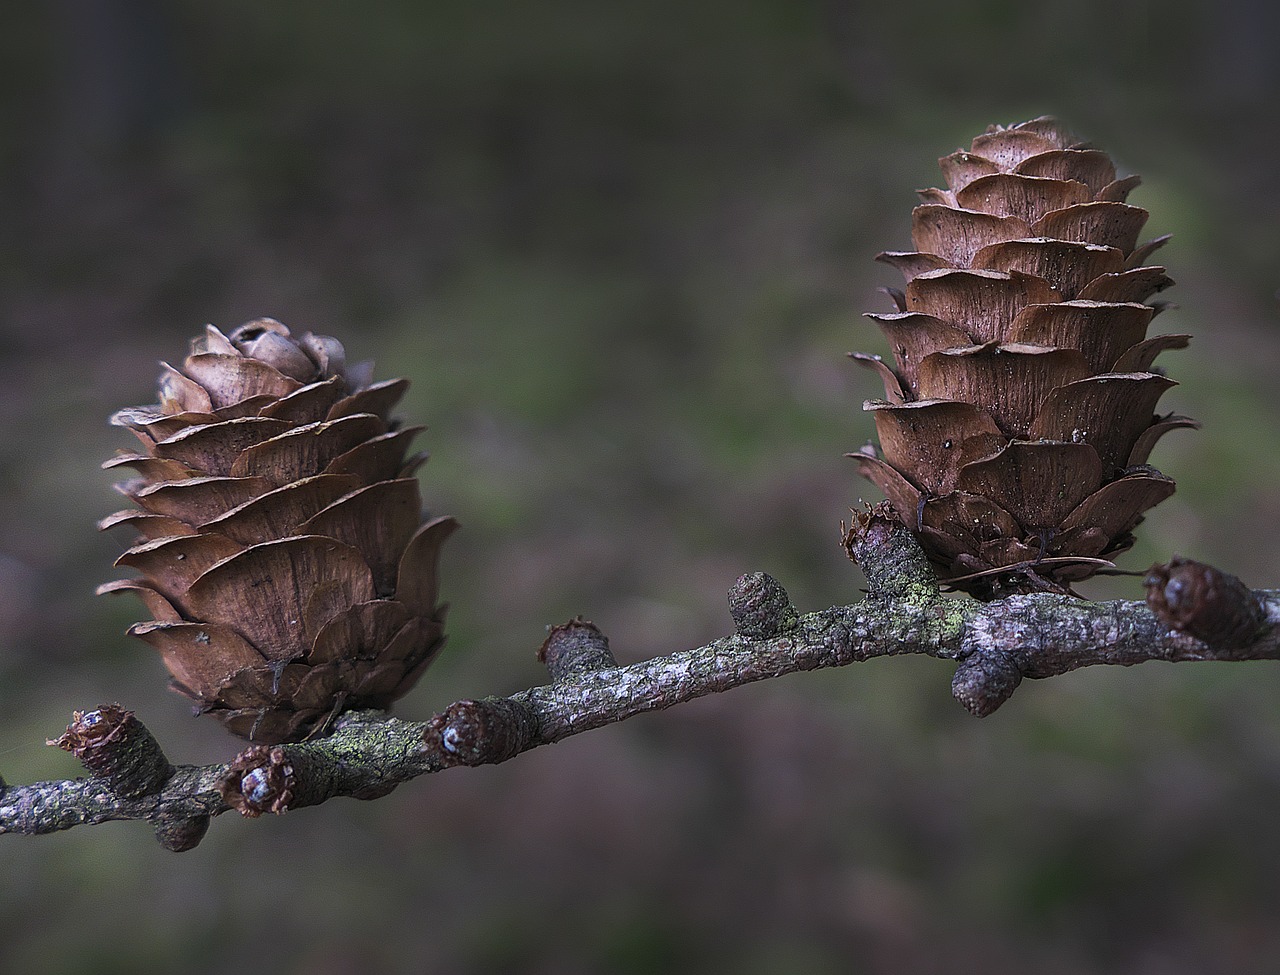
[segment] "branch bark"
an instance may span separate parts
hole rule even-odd
[[[551,673],[552,682],[504,697],[459,701],[426,722],[405,721],[371,711],[349,712],[325,738],[296,744],[248,747],[228,764],[171,767],[154,740],[131,713],[111,704],[80,714],[56,744],[75,752],[92,774],[89,778],[7,787],[0,778],[0,833],[40,834],[114,820],[147,820],[165,847],[179,852],[196,846],[214,816],[235,809],[248,817],[314,805],[342,795],[367,800],[385,795],[405,781],[454,766],[491,764],[589,730],[763,679],[910,652],[958,661],[952,694],[976,716],[991,714],[1027,678],[1047,678],[1092,664],[1131,665],[1152,660],[1177,661],[1280,659],[1280,591],[1250,591],[1231,576],[1179,559],[1148,575],[1148,601],[1091,602],[1055,594],[1020,595],[989,603],[943,594],[910,532],[875,509],[857,518],[845,541],[851,556],[863,567],[870,589],[861,603],[800,615],[776,581],[761,572],[742,576],[728,595],[736,632],[705,646],[618,667],[600,630],[580,618],[552,629],[539,655]]]

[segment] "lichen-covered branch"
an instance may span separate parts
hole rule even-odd
[[[858,517],[845,540],[850,554],[864,569],[870,590],[860,603],[800,615],[780,585],[762,572],[742,576],[728,595],[736,633],[701,647],[618,667],[600,630],[580,618],[553,628],[539,654],[553,680],[506,697],[459,701],[424,723],[400,720],[375,711],[349,712],[326,737],[301,743],[247,748],[226,765],[173,767],[135,715],[113,704],[77,714],[64,736],[51,743],[76,753],[91,774],[88,778],[13,786],[0,781],[0,833],[40,834],[112,820],[148,820],[165,848],[186,851],[200,842],[213,816],[235,809],[247,816],[285,812],[341,796],[374,799],[415,777],[458,765],[492,764],[569,736],[766,678],[898,654],[923,654],[957,661],[952,694],[975,715],[991,714],[1027,678],[1051,677],[1083,666],[1164,661],[1280,659],[1280,592],[1250,591],[1231,576],[1182,559],[1156,569],[1147,577],[1148,601],[1091,602],[1055,594],[1020,595],[989,603],[943,594],[911,534],[878,509]]]

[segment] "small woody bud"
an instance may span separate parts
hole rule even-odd
[[[47,742],[75,755],[92,775],[105,779],[113,792],[122,797],[131,798],[157,792],[172,775],[173,769],[156,740],[133,713],[114,703],[90,711],[73,713],[73,720],[61,737]]]
[[[537,718],[528,706],[512,699],[489,698],[456,702],[429,721],[422,737],[427,749],[435,751],[450,764],[473,766],[500,763],[529,748],[537,729]]]
[[[1146,600],[1151,609],[1164,624],[1215,646],[1238,646],[1251,642],[1263,625],[1264,617],[1261,605],[1250,589],[1238,578],[1201,562],[1177,557],[1166,564],[1152,566],[1144,580],[1147,591]]]
[[[584,672],[616,667],[617,663],[610,650],[608,639],[595,624],[579,616],[569,622],[551,627],[547,637],[537,653],[539,661],[546,665],[554,681],[565,680]]]
[[[211,820],[210,816],[184,816],[160,815],[153,822],[156,837],[161,846],[172,852],[185,852],[194,848],[206,834]]]
[[[283,814],[292,802],[297,785],[293,765],[282,747],[257,745],[247,748],[238,755],[218,781],[218,788],[224,802],[248,818],[256,818],[264,813]]]
[[[741,575],[728,594],[730,612],[738,634],[748,639],[770,639],[796,627],[798,623],[798,612],[792,604],[786,591],[772,576],[762,572]]]
[[[844,535],[843,544],[848,557],[862,569],[867,581],[868,593],[873,596],[895,598],[927,596],[936,597],[940,591],[936,576],[924,552],[917,543],[911,531],[899,518],[889,502],[881,502],[861,511],[853,511],[851,524]]]
[[[1023,674],[1013,659],[1000,651],[982,651],[965,658],[959,664],[952,680],[952,693],[954,698],[976,717],[985,717],[991,714],[1010,697],[1020,684]]]

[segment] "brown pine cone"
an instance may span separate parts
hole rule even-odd
[[[415,471],[426,455],[404,456],[419,427],[403,428],[387,418],[409,383],[403,379],[371,383],[372,363],[349,368],[338,340],[308,333],[295,337],[280,322],[261,318],[225,334],[209,325],[179,369],[162,363],[158,405],[121,410],[111,420],[136,434],[143,450],[119,453],[103,467],[130,467],[139,476],[116,487],[139,508],[110,515],[99,527],[126,526],[139,537],[116,563],[140,571],[141,577],[105,584],[99,592],[136,591],[154,617],[128,631],[156,647],[172,676],[171,685],[244,739],[272,744],[320,733],[338,712],[352,707],[385,708],[410,689],[444,644],[444,607],[437,604],[439,552],[456,523],[448,516],[423,521]]]
[[[1188,335],[1145,336],[1161,304],[1147,299],[1172,284],[1163,268],[1146,262],[1166,238],[1137,243],[1148,212],[1124,202],[1138,177],[1117,178],[1114,163],[1104,152],[1078,142],[1054,119],[1041,118],[1007,128],[992,126],[965,150],[939,160],[949,188],[921,190],[922,204],[913,211],[913,251],[884,253],[877,258],[901,270],[907,281],[905,291],[890,290],[896,312],[874,316],[894,352],[892,368],[877,356],[854,355],[882,375],[886,398],[866,403],[876,422],[880,451],[869,445],[855,456],[863,474],[883,491],[900,519],[915,532],[943,581],[982,597],[1037,590],[1059,591],[1109,565],[1112,557],[1129,548],[1142,513],[1173,493],[1175,481],[1146,464],[1154,444],[1169,429],[1198,425],[1184,416],[1154,414],[1158,399],[1174,383],[1151,366],[1160,351],[1187,346]]]

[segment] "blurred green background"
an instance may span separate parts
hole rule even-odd
[[[0,54],[0,768],[10,783],[78,775],[73,759],[45,746],[77,709],[116,700],[138,711],[177,762],[226,761],[239,745],[165,689],[160,661],[121,633],[142,607],[92,596],[124,540],[96,534],[93,522],[120,505],[98,463],[129,438],[104,424],[113,409],[150,400],[157,359],[178,357],[206,321],[229,327],[261,314],[342,337],[352,355],[414,380],[403,414],[428,424],[424,495],[464,523],[445,555],[451,647],[396,712],[422,719],[456,698],[511,691],[546,679],[533,658],[547,625],[581,613],[603,626],[623,662],[699,644],[730,629],[723,595],[741,571],[771,571],[805,611],[857,599],[861,578],[838,549],[838,522],[869,489],[841,457],[872,434],[859,405],[876,387],[843,353],[886,350],[861,312],[889,307],[875,289],[898,278],[872,256],[907,244],[914,188],[937,184],[936,160],[991,124],[1055,113],[1145,179],[1131,200],[1152,210],[1148,233],[1176,235],[1160,255],[1179,285],[1159,326],[1197,339],[1162,362],[1181,383],[1161,403],[1204,420],[1204,431],[1170,435],[1152,460],[1180,482],[1177,496],[1151,513],[1127,569],[1177,553],[1222,563],[1255,585],[1280,585],[1276,180],[1280,7],[1260,0],[952,4],[766,0],[624,3],[53,0],[6,10]],[[1094,670],[1024,687],[994,718],[976,722],[950,699],[945,663],[899,658],[755,686],[535,751],[503,766],[433,775],[373,804],[342,800],[277,819],[219,821],[194,853],[164,853],[143,824],[115,824],[38,839],[0,838],[0,970],[17,972],[542,973],[1243,973],[1280,971],[1280,672],[1271,664]],[[1087,585],[1093,597],[1138,595],[1134,578]]]

